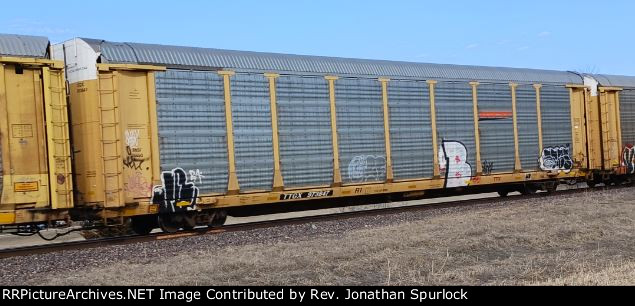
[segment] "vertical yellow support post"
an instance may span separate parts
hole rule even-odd
[[[47,151],[48,161],[49,187],[51,208],[55,209],[61,206],[59,202],[59,198],[55,195],[55,178],[56,174],[55,163],[55,145],[52,133],[53,125],[52,119],[53,117],[51,106],[46,104],[51,102],[52,98],[50,89],[51,85],[50,75],[50,71],[48,67],[42,67],[42,73],[43,91],[45,107],[44,106],[46,124],[51,130],[47,131]]]
[[[514,140],[514,157],[515,161],[514,166],[514,171],[519,173],[522,169],[519,150],[518,124],[517,117],[517,106],[516,89],[518,85],[512,82],[509,85],[511,89],[512,103],[513,130]]]
[[[4,135],[8,135],[9,131],[9,126],[7,114],[8,110],[7,111],[8,104],[6,101],[5,66],[0,62],[0,134]],[[0,168],[4,169],[0,173],[0,175],[3,179],[4,185],[13,183],[6,178],[9,178],[3,176],[3,172],[9,173],[8,169],[10,169],[10,163],[9,154],[4,152],[10,152],[9,143],[9,137],[0,137],[0,154],[5,154],[5,156],[0,156],[1,163]],[[0,197],[2,194],[2,189],[0,189]],[[0,188],[4,188],[1,185]]]
[[[126,201],[124,190],[123,167],[124,169],[122,155],[123,147],[121,144],[123,134],[120,128],[121,113],[119,107],[119,71],[100,71],[98,77],[99,106],[101,138],[101,154],[102,172],[104,185],[104,209],[111,208],[123,207]],[[105,222],[106,215],[104,213],[103,217]]]
[[[616,91],[615,94],[615,102],[616,114],[617,132],[617,136],[618,148],[620,151],[620,160],[623,148],[621,128],[621,118],[620,113],[621,115],[620,108],[620,91]]]
[[[431,124],[432,145],[433,149],[433,176],[437,179],[440,175],[439,160],[438,153],[438,149],[437,129],[436,118],[435,95],[435,86],[438,82],[434,80],[428,80],[427,83],[429,87],[430,116]]]
[[[534,84],[533,87],[535,88],[536,102],[537,125],[538,133],[538,149],[539,154],[542,154],[543,146],[542,122],[541,109],[541,89],[542,85],[540,84]]]
[[[63,72],[59,70],[52,70],[48,67],[42,67],[42,85],[44,97],[44,107],[46,126],[46,135],[47,143],[46,150],[48,158],[48,166],[50,201],[52,209],[58,209],[71,208],[73,205],[73,199],[70,144],[66,99],[66,95]]]
[[[236,172],[234,143],[233,122],[232,116],[231,97],[230,77],[236,73],[232,71],[220,71],[217,73],[223,77],[224,93],[226,123],[228,159],[228,188],[227,194],[238,194],[240,190]]]
[[[587,149],[590,143],[587,138],[587,124],[590,124],[590,118],[586,118],[585,114],[585,95],[586,89],[583,85],[567,85],[570,96],[570,110],[572,141],[571,156],[575,166],[578,168],[588,168],[588,158]]]
[[[264,75],[268,80],[269,84],[270,102],[271,123],[272,129],[272,140],[274,163],[274,171],[273,190],[278,191],[283,190],[284,184],[281,169],[279,142],[278,121],[277,109],[276,86],[275,82],[277,77],[279,77],[279,74],[269,73],[265,73]]]
[[[339,156],[339,151],[337,129],[336,111],[335,88],[335,81],[339,78],[336,76],[325,76],[325,78],[328,82],[329,86],[330,114],[331,118],[332,142],[333,152],[333,166],[334,170],[333,177],[333,187],[340,186],[342,183]]]
[[[621,156],[622,150],[621,143],[621,139],[619,105],[619,92],[623,88],[611,87],[599,87],[600,97],[602,135],[603,147],[603,166],[604,170],[613,170],[621,165]]]
[[[148,110],[149,108],[149,128],[150,144],[152,152],[151,160],[152,170],[152,180],[154,185],[158,185],[161,184],[161,177],[159,152],[158,121],[155,86],[155,73],[150,70],[147,74]]]
[[[387,86],[390,79],[386,78],[378,78],[381,84],[382,90],[382,99],[383,107],[384,125],[385,144],[386,154],[386,181],[390,183],[393,179],[392,159],[391,154],[390,129],[389,111],[388,104],[388,91]]]
[[[476,171],[477,175],[482,174],[482,165],[481,159],[480,140],[479,121],[478,104],[478,94],[477,87],[479,86],[479,82],[470,82],[471,87],[472,87],[473,109],[474,132],[476,152]]]

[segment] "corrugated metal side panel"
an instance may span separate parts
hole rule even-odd
[[[479,120],[481,159],[483,164],[487,164],[492,173],[513,172],[515,157],[513,124],[511,89],[509,84],[482,84],[478,86],[478,108],[479,112],[509,112],[510,116],[506,118]]]
[[[442,141],[456,141],[462,143],[467,152],[467,162],[471,168],[471,172],[470,176],[475,174],[476,168],[476,163],[475,159],[476,151],[475,146],[473,112],[472,91],[471,86],[466,82],[440,82],[436,85],[435,94],[435,101],[438,139],[441,153]],[[460,160],[459,163],[464,163],[466,160]],[[444,163],[440,159],[439,163]]]
[[[533,85],[519,85],[516,90],[517,104],[517,113],[519,146],[521,165],[523,170],[535,170],[539,168],[538,160],[541,153],[538,144],[538,129],[536,109],[536,91]]]
[[[433,155],[430,116],[429,91],[427,83],[411,81],[389,81],[388,86],[390,125],[390,135],[394,179],[424,178],[433,176]]]
[[[331,131],[329,92],[327,81],[322,77],[281,76],[277,79],[276,86],[278,113],[278,125],[282,174],[285,186],[291,187],[330,185],[333,181],[333,155]]]
[[[342,76],[379,76],[424,79],[432,78],[437,79],[486,80],[551,83],[582,83],[582,78],[573,73],[559,71],[495,67],[419,63],[379,60],[372,60],[270,53],[172,46],[135,43],[120,43],[104,41],[99,41],[99,45],[93,47],[101,49],[103,61],[118,63],[146,63],[178,66],[228,68],[247,71],[273,71],[295,73],[336,74]],[[87,43],[97,44],[97,40],[87,39]]]
[[[378,80],[362,79],[340,79],[335,82],[336,94],[337,123],[342,179],[343,183],[379,182],[386,180],[386,156],[384,130],[384,122],[381,85]]]
[[[635,88],[624,88],[624,90],[619,93],[620,97],[620,109],[622,136],[622,144],[624,145],[631,144],[635,145]]]
[[[241,192],[253,190],[271,190],[273,183],[273,159],[272,136],[269,85],[268,80],[261,74],[236,74],[231,81],[232,105],[236,167],[237,175]]]
[[[541,104],[543,143],[543,147],[547,147],[572,145],[571,119],[570,110],[570,98],[569,89],[564,86],[548,86],[546,85],[541,88]]]
[[[199,170],[203,177],[201,182],[197,182],[201,194],[210,193],[226,192],[228,180],[228,165],[223,86],[221,77],[215,72],[204,72],[169,70],[156,73],[156,88],[161,167],[161,171],[168,171],[178,167],[183,168],[186,172]]]
[[[49,42],[48,38],[39,36],[16,35],[10,34],[0,34],[0,55],[26,57],[46,58],[48,54],[48,50]]]

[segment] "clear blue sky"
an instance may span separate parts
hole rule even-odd
[[[48,36],[55,43],[74,37],[85,37],[112,40],[182,45],[256,51],[442,63],[539,68],[614,74],[635,75],[635,1],[629,1],[494,1],[369,1],[306,1],[300,0],[290,1],[158,1],[115,0],[103,1],[4,1],[0,21],[0,32]]]

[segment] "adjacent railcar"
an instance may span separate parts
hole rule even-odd
[[[635,174],[635,150],[633,146],[635,142],[635,77],[610,75],[593,75],[586,77],[587,84],[593,89],[589,100],[599,112],[599,117],[593,121],[598,122],[594,128],[599,144],[589,144],[591,151],[596,147],[598,152],[596,164],[601,165],[603,179],[600,175],[596,175],[594,182],[609,180],[619,184],[629,175]]]
[[[49,60],[49,40],[44,37],[0,34],[0,230],[16,230],[17,226],[27,226],[68,219],[68,212],[73,206],[73,181],[71,166],[64,70],[64,62]]]
[[[587,90],[580,75],[557,71],[429,64],[277,54],[116,42],[77,38],[52,47],[54,58],[66,61],[73,128],[78,209],[105,220],[132,217],[137,231],[144,232],[153,227],[157,214],[162,229],[170,231],[199,224],[222,223],[226,207],[392,193],[415,193],[454,188],[468,189],[496,185],[502,195],[514,189],[529,193],[541,188],[553,189],[560,179],[583,180],[589,167],[585,105]]]

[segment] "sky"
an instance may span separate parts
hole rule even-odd
[[[25,1],[5,1],[0,19],[0,33],[48,36],[52,42],[60,42],[75,37],[83,37],[119,41],[314,55],[421,62],[564,70],[592,73],[635,75],[635,1],[541,1],[459,1],[385,1],[327,0],[249,1],[245,0],[223,1],[164,1],[160,0],[52,1],[29,0]]]

